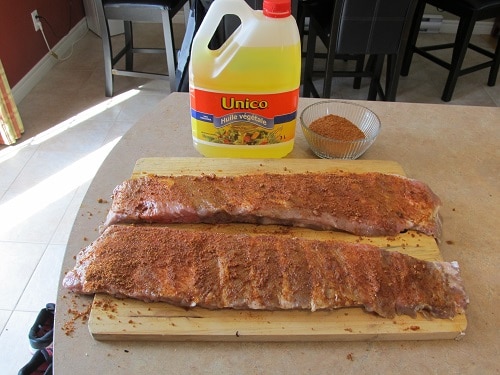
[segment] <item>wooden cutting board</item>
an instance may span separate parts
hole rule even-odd
[[[408,316],[398,316],[392,319],[383,318],[357,307],[340,309],[332,311],[256,311],[224,310],[212,311],[198,307],[189,309],[177,307],[164,303],[147,303],[131,299],[118,299],[105,295],[98,294],[94,298],[88,324],[90,332],[96,340],[196,341],[329,341],[458,339],[463,336],[467,325],[466,315],[460,315],[452,319],[430,319],[419,314],[415,319]],[[341,161],[317,159],[242,159],[176,158],[146,158],[138,160],[133,172],[133,178],[149,173],[161,175],[192,175],[207,174],[228,175],[271,172],[276,173],[296,173],[308,171],[341,171],[364,172],[373,171],[405,175],[401,165],[391,161]],[[299,228],[289,228],[286,235],[370,243],[389,250],[402,252],[418,258],[431,261],[442,260],[439,248],[434,238],[412,231],[393,237],[362,237],[339,232],[317,231]],[[224,231],[257,233],[276,230],[276,226],[259,226],[243,224],[221,225],[199,225],[182,225],[186,228]]]

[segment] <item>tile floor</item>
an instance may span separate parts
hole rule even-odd
[[[22,138],[13,146],[0,146],[0,287],[2,297],[0,301],[0,350],[2,354],[0,374],[15,374],[30,358],[27,334],[39,311],[46,303],[55,301],[63,253],[79,205],[94,174],[114,143],[144,114],[169,94],[168,81],[149,81],[117,76],[115,96],[109,99],[104,96],[103,75],[100,39],[89,31],[75,46],[71,58],[57,64],[35,88],[18,105],[26,130]],[[444,70],[416,56],[409,76],[401,78],[397,101],[439,103],[444,80]],[[461,78],[452,101],[448,105],[500,106],[500,84],[493,88],[486,86],[487,74],[484,70]],[[357,92],[350,88],[351,80],[334,81],[333,98],[364,99],[366,95],[366,85]],[[450,35],[422,34],[420,40],[450,40]],[[493,41],[488,36],[475,36],[474,40],[483,45],[493,45]],[[137,64],[161,66],[164,62],[153,63],[147,60],[138,60]]]

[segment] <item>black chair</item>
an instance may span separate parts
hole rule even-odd
[[[450,71],[447,78],[441,99],[446,102],[451,100],[459,77],[486,68],[490,68],[488,83],[489,87],[495,85],[500,63],[500,43],[498,42],[494,53],[469,42],[476,22],[500,16],[500,0],[419,0],[403,64],[402,76],[408,75],[413,54],[416,53]],[[419,31],[421,22],[426,4],[433,5],[440,9],[458,16],[460,20],[454,43],[450,43],[420,47],[415,46]],[[466,53],[469,48],[489,58],[488,61],[470,67],[462,68]],[[432,51],[453,48],[451,62],[446,61],[430,53]]]
[[[376,100],[378,94],[383,100],[395,101],[402,61],[417,0],[334,0],[302,0],[299,4],[299,17],[309,17],[309,25],[305,64],[303,78],[303,91],[302,95],[307,97],[311,95],[319,97],[319,93],[314,85],[314,59],[319,56],[316,51],[316,40],[318,36],[327,49],[326,56],[326,68],[322,73],[324,80],[322,97],[329,98],[331,94],[332,77],[355,77],[354,87],[359,89],[361,77],[367,77],[371,79],[368,96],[368,100]],[[350,60],[356,60],[356,66],[354,70],[334,70],[333,64],[335,59]],[[381,83],[381,78],[385,57],[387,55],[387,70],[384,89]],[[368,56],[368,62],[364,66],[365,56]],[[301,26],[304,22],[299,18],[298,22]]]
[[[115,75],[157,79],[169,79],[171,92],[176,90],[175,73],[177,60],[172,25],[172,19],[178,11],[186,4],[185,11],[189,12],[189,5],[188,0],[135,0],[131,1],[123,0],[101,0],[97,7],[103,47],[105,72],[105,96],[113,96],[113,80]],[[138,48],[134,46],[132,22],[162,23],[165,44],[165,48]],[[133,70],[133,57],[135,53],[165,53],[167,62],[168,74],[142,72]],[[125,45],[118,53],[113,54],[108,22],[110,20],[120,20],[124,22]],[[114,66],[121,60],[125,55],[125,70],[118,69]]]

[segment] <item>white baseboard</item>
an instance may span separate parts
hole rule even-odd
[[[494,23],[491,21],[480,21],[476,22],[473,34],[485,34],[489,35],[491,32]],[[459,20],[443,20],[442,25],[441,23],[440,33],[445,33],[456,34],[458,27]]]
[[[48,52],[11,90],[16,103],[19,103],[34,87],[37,83],[41,81],[46,74],[58,61]],[[72,30],[53,47],[53,51],[59,56],[63,58],[70,52],[72,45],[85,35],[89,29],[87,23],[87,19],[83,18],[78,24],[74,26]],[[185,13],[181,10],[174,16],[173,21],[175,23],[180,23],[184,24],[185,20]]]
[[[43,79],[46,73],[59,61],[48,52],[12,89],[12,94],[16,103],[18,103],[33,89],[35,85]],[[72,28],[70,32],[57,43],[52,49],[58,56],[63,57],[67,55],[71,49],[72,45],[85,35],[88,30],[86,18],[83,18],[79,23]]]

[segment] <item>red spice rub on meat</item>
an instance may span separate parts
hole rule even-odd
[[[365,236],[394,235],[406,230],[415,230],[439,238],[442,229],[438,212],[440,200],[424,183],[401,176],[378,173],[304,173],[300,174],[262,174],[222,177],[212,175],[192,176],[146,176],[125,181],[114,189],[112,206],[103,228],[116,223],[222,223],[234,222],[289,225],[327,230],[339,230]]]
[[[109,227],[95,242],[80,252],[74,269],[67,273],[63,282],[64,287],[80,293],[106,293],[119,297],[129,297],[147,301],[162,301],[181,306],[199,306],[211,309],[229,308],[242,309],[308,309],[312,310],[329,309],[351,306],[361,306],[384,317],[392,317],[396,314],[415,315],[418,310],[440,318],[449,318],[463,312],[468,302],[456,263],[422,261],[400,253],[383,250],[371,245],[333,241],[322,241],[278,235],[229,234],[209,231],[180,229],[161,226],[132,226],[118,225]]]

